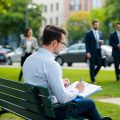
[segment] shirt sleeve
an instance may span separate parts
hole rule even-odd
[[[109,39],[109,45],[115,48],[118,48],[117,45],[116,41],[115,43],[115,38],[113,33],[111,33]]]
[[[23,46],[27,43],[24,41],[26,41],[24,37],[23,39],[21,39],[20,43],[20,47],[23,48]]]
[[[55,61],[51,63],[50,63],[49,67],[47,67],[48,69],[47,70],[48,84],[52,92],[56,97],[60,103],[64,103],[68,102],[72,100],[77,96],[79,92],[78,89],[74,88],[76,89],[69,90],[64,87],[64,85],[62,77],[62,71],[60,65]]]
[[[34,45],[36,51],[38,48],[38,42],[36,38],[34,38]]]

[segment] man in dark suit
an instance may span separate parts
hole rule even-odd
[[[116,31],[114,31],[114,32],[110,34],[110,40],[109,38],[110,42],[109,40],[111,47],[112,45],[113,50],[112,48],[112,55],[114,59],[115,72],[117,81],[120,81],[120,68],[119,70],[120,62],[120,22],[117,22],[116,25]]]
[[[103,40],[103,36],[101,31],[99,31],[99,21],[95,20],[93,20],[92,25],[92,29],[88,32],[86,34],[85,38],[86,52],[86,56],[89,61],[90,65],[89,64],[90,70],[90,75],[92,84],[93,83],[95,83],[96,79],[95,81],[95,77],[100,69],[102,64],[101,50],[101,46],[104,42]]]

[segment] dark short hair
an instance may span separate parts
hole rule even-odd
[[[27,37],[27,35],[30,29],[31,30],[33,29],[31,28],[27,28],[25,31],[25,32],[24,36]]]
[[[120,21],[119,20],[116,24],[116,25],[120,25]]]
[[[43,41],[43,45],[49,45],[53,40],[57,40],[58,42],[61,41],[62,34],[66,35],[66,31],[63,29],[57,26],[53,25],[47,25],[44,30],[43,33],[43,38],[42,36]]]
[[[95,23],[99,23],[99,21],[97,20],[93,20],[92,23],[93,26]]]

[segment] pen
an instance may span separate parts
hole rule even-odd
[[[84,81],[83,80],[83,77],[81,77],[80,82]]]

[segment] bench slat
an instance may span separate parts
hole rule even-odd
[[[31,90],[34,85],[27,84],[21,83],[21,85],[19,84],[20,83],[12,80],[8,80],[1,78],[0,79],[0,84],[4,86],[8,86],[12,88],[14,88],[22,91],[26,91],[27,88],[29,90],[30,88]],[[43,87],[37,86],[39,87],[38,90],[39,88],[39,93],[42,95],[49,96],[49,93],[47,89]],[[11,81],[12,81],[12,82],[11,83]]]
[[[50,97],[49,93],[47,88],[42,87],[33,85],[25,84],[13,81],[0,78],[0,106],[4,109],[8,111],[18,115],[21,116],[26,119],[39,120],[45,120],[47,119],[46,116],[49,117],[53,118],[55,117],[55,113]]]
[[[1,78],[0,79],[0,84],[6,86],[7,86],[21,90],[25,91],[27,88],[28,90],[31,89],[31,85],[21,83],[21,85],[19,84],[20,83],[12,80],[8,80]],[[11,83],[11,81],[12,81],[12,82]]]
[[[26,94],[25,92],[19,91],[16,89],[8,88],[5,86],[1,86],[0,84],[0,92],[1,92],[12,95],[13,96],[15,96],[19,98],[28,100],[29,101],[34,103],[35,101],[33,94],[29,94],[31,93]]]
[[[0,99],[0,105],[5,106],[3,108],[10,111],[15,114],[23,117],[24,118],[26,118],[28,120],[28,118],[32,120],[40,120],[38,119],[39,117],[37,113],[32,113],[34,112],[29,111],[26,109],[21,108],[17,106],[15,106],[12,104],[8,103],[4,101],[1,101]],[[41,117],[42,118],[42,114]],[[43,119],[41,119],[41,120],[42,120]]]
[[[37,109],[36,104],[32,103],[22,99],[16,98],[14,96],[10,96],[6,94],[0,93],[0,100],[6,101],[7,103],[7,101],[18,106],[22,106],[20,107],[24,106],[23,107],[34,112],[38,112],[38,107]]]

